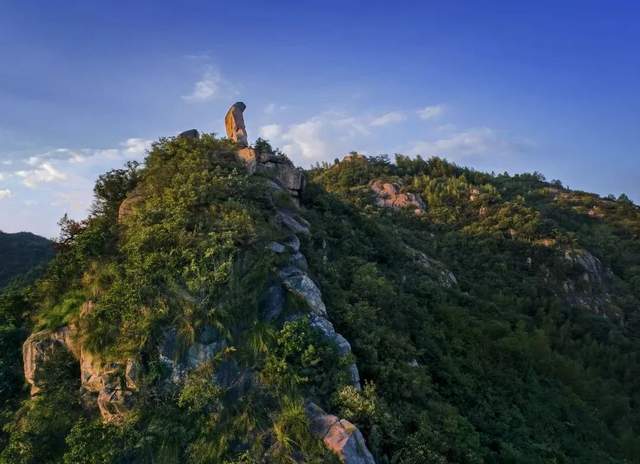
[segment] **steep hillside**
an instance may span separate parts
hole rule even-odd
[[[97,181],[95,209],[85,222],[64,222],[59,254],[34,288],[6,292],[0,301],[2,358],[2,463],[178,463],[331,462],[362,463],[565,463],[640,463],[640,339],[640,209],[624,198],[616,200],[567,189],[536,174],[490,175],[459,167],[440,159],[366,157],[357,154],[303,172],[261,139],[253,146],[192,131],[156,142],[144,164],[106,173]],[[20,355],[30,392],[21,389]]]
[[[50,241],[42,237],[30,233],[24,232],[9,234],[0,231],[0,288],[6,286],[12,279],[33,269],[49,261],[53,256],[53,247]]]

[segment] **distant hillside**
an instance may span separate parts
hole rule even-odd
[[[0,289],[8,284],[11,280],[19,275],[23,274],[48,261],[53,257],[54,253],[51,241],[37,235],[28,232],[10,233],[5,233],[0,231]]]

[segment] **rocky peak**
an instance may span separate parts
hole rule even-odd
[[[304,172],[293,164],[285,155],[271,151],[257,150],[248,146],[246,131],[242,114],[247,105],[240,102],[233,105],[229,110],[225,119],[225,123],[227,130],[227,136],[238,144],[237,156],[243,161],[249,173],[261,175],[269,178],[274,182],[276,187],[283,189],[292,195],[297,200],[300,196],[305,184]]]

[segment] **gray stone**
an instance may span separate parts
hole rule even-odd
[[[190,129],[182,132],[176,138],[197,140],[199,138],[199,134],[198,130],[194,129]]]
[[[338,353],[341,356],[349,356],[352,352],[350,343],[340,334],[336,332],[332,323],[324,317],[316,315],[311,315],[309,320],[312,327],[319,329],[327,339],[337,347]],[[347,368],[349,375],[351,385],[358,390],[361,390],[361,384],[358,369],[356,363],[351,363]]]
[[[270,242],[267,246],[267,248],[275,253],[279,254],[283,253],[287,250],[286,249],[285,245],[282,244],[277,242]]]
[[[292,251],[297,252],[300,250],[300,244],[301,246],[300,239],[295,235],[291,235],[284,241],[284,245],[292,249]]]
[[[297,268],[289,266],[280,271],[279,275],[282,279],[284,286],[292,293],[303,299],[307,304],[312,313],[321,316],[326,317],[327,313],[325,304],[322,300],[322,296],[318,287],[312,279],[303,271]]]
[[[308,402],[305,406],[305,411],[310,423],[310,431],[317,438],[322,440],[326,448],[333,452],[344,464],[375,464],[375,461],[367,446],[362,434],[356,426],[344,419],[339,419],[335,416],[324,412],[321,408],[312,402]]]
[[[210,343],[202,343],[198,342],[192,343],[183,353],[179,348],[177,333],[176,328],[172,328],[164,332],[162,340],[158,347],[158,353],[160,361],[170,370],[169,380],[174,383],[180,383],[190,371],[213,359],[226,345],[225,341],[221,340],[217,337],[211,337],[214,341]],[[206,333],[205,339],[209,338]]]
[[[298,268],[304,271],[308,271],[308,263],[305,256],[301,253],[297,252],[293,255],[292,255],[289,261],[290,265]]]
[[[310,226],[308,222],[302,218],[298,216],[294,217],[292,213],[283,210],[279,210],[276,214],[276,220],[281,224],[296,234],[301,233],[306,235],[310,235]]]

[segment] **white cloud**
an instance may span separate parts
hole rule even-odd
[[[269,125],[262,126],[259,130],[260,137],[264,138],[269,140],[279,136],[281,133],[281,126],[277,124],[267,124]]]
[[[201,102],[208,101],[219,96],[222,92],[221,90],[223,86],[224,82],[220,73],[209,66],[200,80],[195,83],[193,89],[189,95],[182,96],[183,100],[190,102]]]
[[[107,168],[114,167],[114,162],[120,162],[127,159],[141,159],[151,144],[150,140],[139,138],[130,138],[120,144],[119,148],[96,149],[90,148],[75,149],[59,148],[31,156],[24,161],[28,168],[15,171],[13,174],[21,178],[24,185],[33,189],[41,184],[65,181],[71,176],[72,180],[83,176],[85,172],[93,172]]]
[[[424,108],[417,111],[419,117],[424,120],[428,120],[433,119],[441,115],[445,110],[444,104],[428,106]]]
[[[403,121],[407,118],[404,113],[397,111],[392,111],[394,112],[389,112],[382,115],[373,119],[370,123],[371,126],[384,126],[398,123]]]
[[[127,155],[137,156],[144,155],[151,145],[153,141],[149,140],[140,138],[130,138],[121,144],[125,148],[124,151]]]
[[[23,184],[32,189],[42,183],[47,183],[66,180],[67,179],[67,175],[57,169],[49,162],[44,162],[33,169],[17,171],[15,174],[23,178]]]
[[[48,160],[52,161],[55,160],[68,161],[72,163],[79,163],[85,161],[86,156],[78,151],[74,151],[66,148],[60,148],[52,150],[29,157],[26,162],[29,166],[36,166],[44,161]]]
[[[261,128],[261,135],[265,136],[265,130],[270,133],[268,137],[273,144],[281,147],[284,152],[299,162],[325,160],[352,149],[354,143],[362,143],[362,139],[370,134],[368,119],[352,116],[338,111],[329,111],[310,118],[305,121],[289,125],[285,127],[277,124],[270,124]]]
[[[484,127],[480,128],[474,128],[451,134],[445,137],[430,141],[428,140],[417,142],[410,150],[410,154],[420,154],[429,156],[434,155],[442,156],[454,160],[458,160],[472,156],[485,155],[490,155],[501,156],[521,152],[525,150],[531,143],[525,140],[518,140],[510,138],[490,128]]]
[[[283,136],[283,138],[287,143],[284,148],[285,152],[294,154],[298,154],[307,159],[319,159],[327,155],[327,145],[321,134],[324,124],[323,120],[317,119],[313,119],[291,126]]]
[[[284,105],[277,105],[277,104],[272,102],[272,103],[267,104],[264,109],[264,113],[270,115],[280,111],[284,111],[288,109],[288,106]]]
[[[0,189],[0,200],[4,199],[9,198],[13,195],[12,194],[11,190],[7,189]]]

